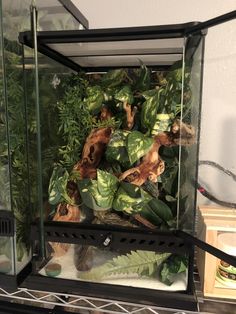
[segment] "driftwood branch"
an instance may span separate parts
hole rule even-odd
[[[82,159],[74,166],[74,170],[79,171],[81,179],[86,178],[96,178],[97,167],[99,164],[102,158],[105,151],[107,145],[110,139],[112,131],[112,127],[107,127],[103,128],[100,128],[92,130],[90,134],[87,138],[83,149],[82,155]]]
[[[126,125],[125,129],[127,130],[131,130],[133,128],[135,115],[137,111],[137,107],[135,105],[132,109],[132,106],[126,102],[124,102],[123,105],[123,109],[125,110],[126,114]]]
[[[147,154],[143,157],[139,165],[126,171],[120,175],[119,179],[122,181],[126,181],[136,185],[140,186],[148,180],[153,182],[157,182],[159,176],[164,172],[165,168],[164,161],[160,158],[159,153],[159,147],[164,146],[170,147],[171,146],[182,145],[184,146],[193,144],[195,139],[195,131],[193,127],[184,123],[181,123],[180,120],[176,120],[173,124],[170,132],[163,132],[159,134],[154,137],[154,142],[151,148]]]

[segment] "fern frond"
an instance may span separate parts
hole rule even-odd
[[[99,120],[95,122],[94,121],[94,126],[95,128],[110,127],[116,129],[114,128],[119,128],[121,125],[122,121],[118,120],[117,120],[113,117],[110,118],[106,120]]]
[[[164,261],[170,256],[170,253],[163,253],[159,254],[155,252],[149,251],[144,251],[139,250],[133,251],[125,255],[121,255],[112,259],[103,265],[94,268],[88,272],[80,273],[79,276],[81,279],[88,280],[98,280],[103,279],[109,277],[113,275],[121,275],[136,274],[140,276],[152,276],[156,271],[158,267]]]

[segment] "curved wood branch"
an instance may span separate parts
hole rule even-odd
[[[164,161],[160,158],[159,153],[159,148],[164,145],[168,147],[172,146],[181,145],[192,145],[195,140],[195,131],[193,127],[184,123],[179,120],[175,120],[173,124],[170,132],[163,132],[159,134],[154,137],[154,142],[149,151],[142,159],[139,165],[124,172],[119,178],[122,182],[124,180],[136,185],[140,186],[148,180],[153,182],[157,182],[159,176],[164,172],[165,168]]]
[[[56,213],[53,218],[53,221],[57,221],[76,222],[80,222],[80,211],[79,206],[62,203],[61,203],[57,206],[57,210]],[[53,242],[49,242],[49,243],[53,250],[54,251],[52,255],[55,257],[59,257],[62,256],[67,253],[71,245],[72,244],[65,243]]]
[[[124,129],[129,130],[131,130],[133,128],[135,115],[137,111],[137,107],[135,105],[132,109],[132,106],[126,102],[124,102],[123,105],[123,109],[125,110],[126,114],[126,128]]]
[[[96,171],[105,151],[106,146],[108,143],[110,139],[112,132],[112,128],[110,127],[106,127],[104,128],[100,128],[92,130],[90,134],[87,138],[83,149],[82,155],[82,159],[74,166],[74,170],[79,171],[81,179],[82,178],[96,178]]]

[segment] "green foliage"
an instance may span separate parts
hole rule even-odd
[[[118,179],[113,175],[109,173],[98,169],[97,172],[97,184],[99,193],[103,196],[105,196],[114,195],[117,190],[118,186]]]
[[[113,88],[119,86],[123,81],[127,74],[125,70],[126,69],[116,69],[118,70],[113,70],[109,71],[105,74],[102,76],[101,81],[101,85],[105,88]]]
[[[154,124],[155,124],[156,118],[159,102],[159,94],[158,90],[151,90],[143,93],[143,97],[147,100],[142,104],[141,117],[141,124],[143,129],[148,130],[149,134],[153,128]]]
[[[94,187],[92,189],[92,180],[88,179],[78,180],[78,186],[81,198],[83,203],[86,207],[91,209],[94,210],[102,210],[107,209],[103,207],[98,205],[92,193],[93,193],[97,192],[98,195],[97,189],[96,191]],[[96,188],[96,185],[95,186]]]
[[[161,157],[165,162],[165,170],[161,175],[161,177],[162,187],[167,194],[173,196],[174,198],[177,196],[178,188],[178,176],[179,162],[178,158],[179,158],[179,150],[173,147],[161,147],[160,152]]]
[[[114,196],[118,188],[118,180],[116,177],[109,173],[98,169],[97,172],[97,180],[95,180],[91,181],[91,185],[88,188],[90,192],[94,198],[96,203],[99,207],[106,208],[111,208],[113,202]]]
[[[117,211],[122,211],[128,214],[132,215],[138,212],[142,212],[142,206],[137,206],[140,204],[144,204],[148,202],[151,198],[151,196],[141,188],[131,184],[125,183],[123,183],[119,188],[115,196],[113,203],[113,208]]]
[[[148,204],[156,215],[162,219],[163,221],[167,222],[172,220],[173,219],[173,215],[169,207],[162,201],[158,199],[151,199]]]
[[[91,86],[87,87],[86,92],[86,96],[84,99],[84,104],[86,108],[87,106],[88,111],[93,115],[95,115],[99,113],[101,109],[104,98],[103,92],[101,86],[95,85],[97,86]]]
[[[133,92],[132,94],[131,87],[128,85],[126,85],[116,92],[115,93],[114,98],[119,101],[124,102],[128,102],[126,103],[132,104],[134,101]]]
[[[135,208],[138,212],[139,211],[140,216],[144,218],[155,226],[160,226],[163,222],[163,221],[149,205],[149,203],[145,202],[143,202],[135,206]]]
[[[154,252],[148,251],[142,251],[139,250],[135,251],[131,251],[130,253],[116,257],[104,264],[100,266],[94,268],[88,272],[79,272],[79,278],[86,280],[99,280],[103,279],[108,278],[114,275],[139,275],[140,277],[145,276],[149,277],[155,275],[159,266],[160,266],[162,262],[166,260],[170,255],[169,253],[158,254]]]
[[[146,136],[141,133],[142,132],[137,131],[133,131],[128,135],[127,140],[127,148],[129,159],[131,164],[133,164],[139,159],[145,155],[150,149],[154,141],[153,139]]]
[[[110,195],[104,196],[100,193],[98,189],[98,185],[96,180],[92,180],[91,183],[91,185],[89,187],[89,191],[93,197],[97,205],[98,206],[102,209],[108,209],[112,207],[113,199],[114,196],[112,194]]]
[[[186,271],[188,264],[188,260],[186,256],[175,255],[171,255],[167,260],[163,262],[160,268],[160,280],[167,285],[171,285],[174,281],[176,273],[177,274],[182,273]]]
[[[145,91],[150,89],[151,81],[151,72],[145,65],[141,63],[141,66],[139,70],[138,77],[137,81],[136,82],[135,88],[140,91]]]
[[[73,86],[69,86],[66,91],[63,100],[59,104],[59,134],[61,134],[65,144],[60,147],[59,151],[63,159],[62,161],[63,165],[69,169],[77,162],[81,155],[84,143],[86,138],[92,129],[93,125],[93,120],[88,108],[82,100],[83,99],[84,87],[85,82],[81,79],[83,83],[79,85]]]
[[[106,150],[106,158],[108,162],[118,161],[122,166],[126,167],[130,166],[130,163],[126,145],[127,136],[131,133],[129,131],[115,130],[112,135]]]
[[[170,114],[165,114],[161,113],[163,114],[157,114],[155,120],[151,133],[153,137],[154,136],[161,132],[168,131],[170,131],[171,124],[173,123],[173,116]]]
[[[129,196],[129,194],[121,187],[119,188],[113,203],[113,208],[117,211],[122,211],[129,214],[132,214],[137,211],[134,210],[133,206],[143,201],[141,197],[136,198]]]
[[[65,202],[69,204],[74,204],[74,201],[68,196],[67,191],[67,185],[69,178],[69,174],[66,169],[59,165],[54,168],[52,175],[50,179],[48,192],[49,196],[49,203],[52,205],[56,205],[62,202]]]
[[[121,125],[121,121],[120,121],[114,117],[111,117],[111,118],[104,120],[99,120],[93,123],[93,125],[95,128],[99,128],[110,127],[114,129],[118,129]]]

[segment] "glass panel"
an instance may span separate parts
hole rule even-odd
[[[203,55],[203,39],[199,38],[199,36],[193,36],[187,40],[185,56],[184,88],[183,91],[183,103],[182,120],[186,127],[186,131],[190,134],[194,134],[194,140],[190,140],[183,134],[181,139],[182,143],[180,165],[180,175],[179,179],[180,185],[180,195],[178,204],[179,210],[179,223],[181,228],[188,232],[193,233],[194,231],[194,226],[196,207],[196,192],[197,170],[198,161],[200,116],[201,94],[202,59]],[[188,142],[187,145],[183,142]]]
[[[28,263],[31,258],[30,248],[29,227],[31,219],[33,216],[30,205],[29,190],[29,179],[28,164],[27,141],[26,107],[24,89],[23,48],[18,42],[18,32],[25,30],[29,30],[29,8],[31,1],[13,1],[3,1],[2,24],[3,45],[2,50],[2,62],[4,65],[4,72],[2,71],[1,87],[5,84],[5,100],[0,104],[5,106],[1,111],[1,137],[5,133],[7,141],[1,138],[1,142],[6,144],[1,146],[1,150],[4,149],[4,153],[1,151],[1,163],[1,180],[5,180],[1,185],[1,193],[4,192],[4,198],[0,197],[4,209],[9,209],[14,213],[15,219],[16,233],[14,237],[2,238],[0,249],[3,260],[3,265],[10,261],[11,265],[8,271],[2,271],[11,274],[16,274]],[[32,85],[34,80],[31,80]]]
[[[170,66],[175,62],[182,59],[182,54],[158,55],[141,55],[129,55],[111,56],[99,57],[101,56],[89,57],[84,56],[82,57],[75,57],[69,58],[78,64],[83,67],[110,67],[131,66],[136,67],[134,66],[139,66],[140,62],[142,62],[148,66]]]
[[[36,0],[36,5],[38,12],[38,24],[39,28],[37,30],[42,31],[67,30],[81,29],[83,28],[81,24],[70,14],[58,0]],[[74,10],[76,9],[75,7]]]
[[[153,53],[168,54],[168,53],[181,54],[184,41],[183,38],[170,38],[172,39],[146,40],[140,40],[118,41],[99,42],[79,43],[72,43],[48,44],[49,47],[66,56],[88,56],[95,55],[99,56],[104,55],[117,55],[121,54],[125,55],[134,54],[149,54]]]
[[[144,66],[140,68],[128,69],[122,68],[103,74],[69,74],[67,70],[49,59],[40,57],[39,78],[41,121],[41,141],[43,170],[41,174],[43,183],[43,198],[45,216],[48,220],[75,222],[87,221],[93,223],[113,224],[131,227],[144,227],[162,229],[174,229],[178,220],[177,202],[179,193],[178,174],[179,147],[178,143],[179,133],[173,133],[173,126],[180,116],[181,108],[181,96],[182,86],[181,82],[182,62],[177,63],[168,71],[152,71]],[[145,86],[135,89],[144,77],[148,78]],[[154,105],[154,113],[150,113],[151,107],[146,113],[142,107]],[[149,165],[149,157],[153,161]],[[149,124],[149,118],[154,120]],[[114,80],[116,85],[113,89]],[[127,99],[131,104],[126,103]],[[160,156],[155,152],[159,151]]]
[[[3,212],[11,210],[11,204],[10,181],[10,169],[9,146],[9,128],[7,116],[7,110],[6,87],[6,80],[4,64],[5,63],[4,56],[4,47],[2,17],[2,5],[0,1],[0,68],[0,221],[3,223],[5,219]],[[15,274],[15,262],[13,249],[14,247],[13,237],[5,237],[0,237],[0,273],[7,274]],[[1,224],[0,231],[2,232],[3,227]]]
[[[16,273],[15,266],[15,254],[14,250],[15,246],[14,245],[14,241],[13,237],[0,237],[0,275],[1,273],[4,274],[13,275]]]
[[[10,187],[9,166],[9,162],[8,155],[9,157],[8,144],[8,127],[6,115],[6,97],[5,90],[6,82],[4,72],[4,68],[3,45],[2,47],[3,41],[2,18],[0,24],[0,34],[1,38],[0,43],[0,187],[1,185],[0,192],[0,210],[11,210],[11,202]],[[0,10],[2,10],[1,6]]]
[[[39,272],[40,275],[82,281],[87,281],[101,283],[159,290],[176,291],[184,291],[187,287],[187,260],[185,256],[181,255],[172,255],[168,253],[160,253],[151,251],[135,250],[133,251],[121,249],[117,250],[104,249],[91,246],[74,245],[65,243],[47,243],[47,247],[49,251],[49,261]],[[169,272],[171,265],[177,267],[180,273],[173,273]]]
[[[75,58],[96,60],[91,67],[99,64],[101,57],[103,66],[109,66],[109,60],[119,60],[116,70],[100,73],[72,73],[49,59],[40,57],[39,75],[41,146],[42,173],[43,191],[41,197],[44,206],[41,221],[66,222],[111,225],[134,228],[144,228],[151,230],[193,229],[194,220],[185,219],[184,213],[190,211],[189,217],[194,217],[195,194],[185,201],[186,191],[196,192],[194,188],[188,186],[193,183],[185,176],[185,167],[191,167],[196,170],[197,148],[194,143],[198,135],[191,132],[197,122],[199,103],[194,97],[194,92],[190,93],[189,83],[196,76],[200,82],[201,77],[194,73],[195,58],[191,57],[194,61],[188,64],[184,57],[195,56],[195,46],[191,46],[191,41],[187,41],[185,55],[183,49],[173,61],[173,54],[151,55],[153,67],[146,67],[148,60],[141,55],[135,56],[137,63],[133,63],[134,55],[104,56],[95,56],[103,45],[98,45],[99,49],[88,57],[84,55]],[[120,255],[128,262],[127,254],[135,255],[140,253],[124,251],[112,252],[108,250],[103,251],[93,247],[81,247],[63,243],[56,243],[52,245],[45,243],[50,261],[45,268],[41,269],[39,274],[81,280],[79,273],[105,266]],[[148,288],[161,289],[186,290],[186,261],[181,257],[171,254],[167,262],[162,264],[162,274],[165,285],[160,284],[160,277],[145,279],[139,277],[153,274],[149,269],[134,271],[136,277],[130,280],[126,278],[108,278],[120,285],[133,285],[137,287],[144,286]],[[171,64],[165,71],[156,70],[156,66],[162,63]],[[150,260],[149,252],[141,252],[146,258]],[[181,281],[182,287],[178,286],[178,276],[183,276]],[[82,258],[88,255],[88,266]],[[157,48],[152,41],[150,49]],[[99,278],[97,282],[102,282],[105,278]],[[141,47],[145,50],[144,40]],[[189,157],[185,152],[190,150]],[[161,270],[154,267],[157,273]]]

